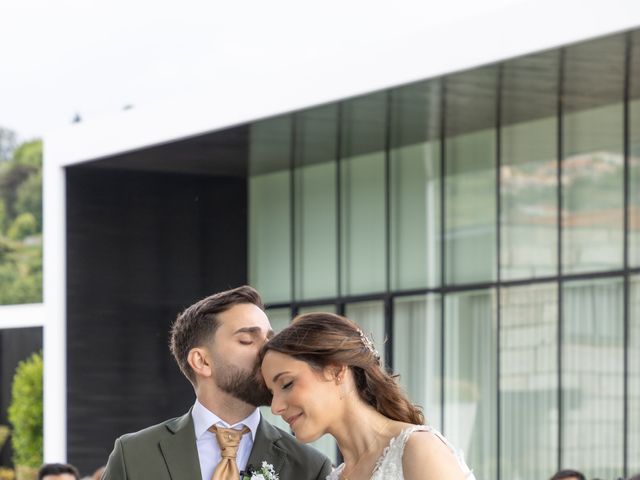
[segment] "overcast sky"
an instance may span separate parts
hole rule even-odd
[[[174,1],[154,0],[1,0],[0,8],[0,126],[14,130],[23,140],[69,123],[77,112],[84,119],[116,113],[128,104],[136,108],[154,107],[168,101],[176,102],[225,84],[224,79],[235,78],[259,80],[259,76],[272,72],[285,74],[288,63],[303,68],[344,42],[367,44],[367,40],[382,35],[402,35],[412,28],[425,28],[509,4],[516,4],[524,0],[450,0],[435,2],[424,0],[326,0],[315,2],[293,0],[209,1],[187,0]]]

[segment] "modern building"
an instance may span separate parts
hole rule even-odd
[[[45,139],[45,460],[67,459],[88,471],[105,462],[116,437],[187,410],[194,396],[166,350],[168,328],[179,310],[209,293],[248,282],[263,292],[273,326],[280,329],[296,314],[311,310],[332,310],[356,320],[373,337],[386,362],[435,426],[463,450],[478,479],[541,479],[562,467],[577,467],[590,477],[615,478],[640,471],[640,6],[632,2],[519,2],[518,7],[498,5],[481,16],[455,18],[456,36],[444,27],[423,33],[417,46],[403,37],[372,39],[370,56],[382,51],[380,65],[366,62],[360,71],[339,72],[328,61],[318,66],[316,82],[297,89],[282,79],[268,79],[255,92],[231,91],[217,97],[216,109],[190,107],[184,116],[127,111],[117,118],[75,126]],[[332,46],[342,60],[357,50],[353,45]],[[317,447],[335,456],[331,439],[320,439]],[[501,34],[482,34],[486,25],[504,29]]]

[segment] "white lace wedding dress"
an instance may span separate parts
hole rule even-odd
[[[435,435],[451,450],[458,462],[461,468],[466,475],[466,480],[476,480],[474,475],[465,462],[462,453],[451,445],[441,433],[431,427],[414,425],[405,429],[396,437],[392,439],[378,460],[374,469],[370,480],[404,480],[402,459],[405,446],[409,437],[413,432],[420,431],[430,432]],[[326,477],[327,480],[339,480],[345,464],[341,464]]]

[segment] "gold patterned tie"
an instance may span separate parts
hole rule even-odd
[[[209,431],[215,434],[221,451],[221,458],[220,462],[215,469],[211,480],[239,480],[239,471],[236,462],[236,457],[241,438],[246,433],[250,432],[250,429],[246,426],[241,430],[219,427],[215,425],[209,428]]]

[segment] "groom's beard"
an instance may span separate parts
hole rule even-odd
[[[245,402],[257,407],[271,404],[272,397],[260,373],[259,364],[254,367],[253,371],[246,371],[234,365],[228,364],[218,370],[216,379],[218,387],[224,391]]]

